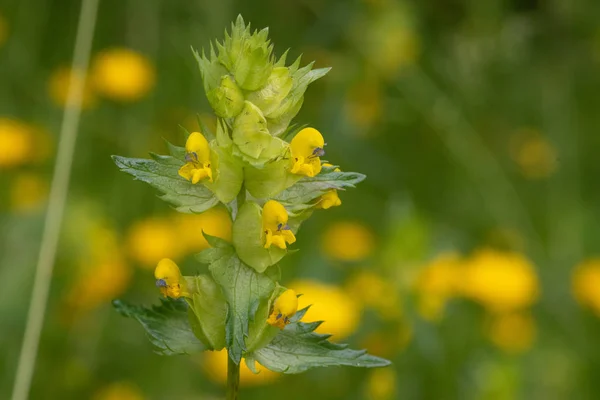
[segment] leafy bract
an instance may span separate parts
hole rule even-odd
[[[305,177],[301,179],[295,184],[277,195],[273,198],[283,204],[289,211],[296,212],[305,208],[301,205],[305,205],[331,190],[343,190],[346,188],[352,188],[367,177],[362,174],[354,172],[336,172],[331,168],[324,167],[322,172],[318,175],[314,177]]]
[[[248,265],[260,273],[264,272],[267,268],[277,263],[286,255],[287,251],[272,245],[270,248],[264,248],[265,239],[262,227],[262,210],[260,206],[254,202],[248,201],[238,210],[238,214],[234,222],[232,232],[232,239],[235,250],[241,260]]]
[[[154,346],[159,354],[166,355],[189,354],[197,353],[206,349],[204,345],[194,334],[191,328],[188,318],[188,306],[183,299],[176,300],[170,299],[161,299],[161,304],[148,308],[140,306],[135,306],[120,300],[113,301],[113,305],[118,312],[123,316],[135,319],[141,324],[146,331],[149,339]]]
[[[205,250],[199,254],[198,259],[202,262],[209,261],[209,269],[214,279],[220,286],[228,305],[228,309],[226,321],[226,343],[229,351],[229,355],[234,362],[239,363],[246,349],[245,340],[249,333],[249,322],[254,319],[257,310],[262,299],[269,299],[275,287],[273,280],[266,274],[260,274],[243,263],[236,255],[234,249],[230,245],[226,247],[224,242],[214,242],[222,246]]]
[[[344,344],[337,344],[327,341],[330,336],[313,332],[322,322],[303,323],[299,321],[305,313],[307,308],[298,312],[292,323],[288,325],[267,345],[245,356],[247,365],[251,370],[255,370],[254,363],[258,362],[272,371],[291,374],[300,373],[314,367],[341,366],[366,367],[367,368],[388,366],[391,362],[382,358],[367,354],[365,350],[358,351],[350,349]]]
[[[248,165],[244,169],[245,186],[249,193],[256,198],[271,198],[278,194],[287,188],[291,186],[302,177],[295,174],[290,174],[289,169],[290,163],[289,159],[283,158],[279,160],[265,164],[262,168],[256,168]]]
[[[187,301],[193,314],[190,317],[190,323],[193,331],[196,335],[206,346],[207,350],[221,350],[225,345],[225,325],[227,313],[227,304],[221,292],[219,287],[212,278],[206,275],[200,275],[192,278],[195,282],[196,292],[192,294],[192,299]]]
[[[197,213],[205,211],[216,205],[219,201],[210,190],[201,184],[193,184],[178,175],[178,170],[182,163],[173,157],[153,155],[154,159],[145,159],[129,158],[118,156],[112,157],[116,165],[123,171],[131,175],[136,179],[146,182],[163,193],[164,193],[160,198],[175,206],[177,211],[185,213]]]

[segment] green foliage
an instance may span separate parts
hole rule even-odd
[[[228,203],[234,200],[239,192],[242,186],[244,178],[242,162],[234,157],[226,148],[219,146],[217,140],[213,140],[210,145],[211,147],[211,163],[213,168],[216,172],[214,175],[214,182],[203,181],[202,184],[209,188],[222,203]]]
[[[188,301],[192,312],[190,316],[190,324],[193,331],[196,335],[205,345],[207,350],[220,350],[225,347],[225,325],[228,307],[219,287],[212,278],[206,275],[199,275],[194,278],[196,291],[192,294],[192,299]]]
[[[161,305],[150,308],[135,306],[120,300],[113,301],[113,305],[120,314],[126,317],[135,319],[142,325],[146,332],[150,341],[155,347],[158,353],[164,355],[193,354],[207,349],[194,334],[190,326],[188,318],[188,306],[183,299],[176,300],[170,299],[161,299]]]
[[[304,309],[298,312],[292,323],[287,326],[267,345],[246,356],[246,363],[250,369],[255,370],[254,364],[256,361],[273,371],[291,374],[300,373],[315,367],[340,366],[348,366],[370,368],[388,366],[390,361],[367,354],[365,350],[360,351],[348,349],[347,345],[330,343],[327,339],[332,335],[317,334],[313,332],[322,322],[303,323],[299,321],[308,309]]]
[[[182,163],[173,157],[167,156],[155,156],[154,160],[130,158],[118,156],[113,156],[113,160],[120,170],[134,176],[135,179],[143,181],[154,187],[163,193],[161,199],[175,206],[177,211],[185,213],[197,213],[206,211],[220,202],[211,191],[203,185],[199,184],[194,185],[178,175],[178,170]]]
[[[272,245],[269,249],[264,248],[264,234],[262,230],[262,210],[260,206],[253,202],[246,202],[239,210],[233,225],[233,243],[236,253],[242,261],[260,273],[264,272],[267,268],[277,263],[286,255],[287,251]]]

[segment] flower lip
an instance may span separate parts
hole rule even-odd
[[[157,279],[156,282],[156,286],[160,288],[163,287],[167,287],[167,283],[166,282],[164,279]]]

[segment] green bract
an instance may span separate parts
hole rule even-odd
[[[119,168],[162,192],[161,198],[182,213],[201,213],[219,204],[225,205],[233,220],[232,243],[204,234],[211,247],[196,255],[196,260],[205,267],[197,276],[183,276],[174,262],[166,259],[156,273],[157,285],[165,295],[182,296],[186,299],[161,300],[161,305],[146,309],[115,300],[114,306],[121,314],[138,320],[159,352],[163,354],[182,354],[226,348],[231,360],[237,364],[245,357],[249,367],[254,370],[255,361],[276,372],[297,373],[313,367],[339,365],[374,367],[388,365],[388,361],[329,342],[326,336],[312,332],[320,324],[299,322],[306,310],[297,312],[295,293],[280,286],[279,262],[295,247],[295,235],[303,222],[316,211],[324,195],[337,196],[334,192],[353,187],[366,177],[360,173],[336,172],[334,167],[320,166],[324,137],[314,129],[307,129],[292,142],[284,140],[293,138],[299,131],[288,127],[302,106],[308,85],[328,72],[328,68],[313,70],[311,63],[301,68],[299,57],[291,66],[285,66],[287,52],[275,62],[267,28],[253,33],[240,16],[223,42],[211,47],[208,55],[194,51],[200,70],[206,96],[217,117],[216,132],[210,132],[203,125],[202,132],[184,133],[187,140],[185,147],[168,144],[170,155],[151,154],[151,159],[112,157]],[[319,168],[306,170],[308,163]]]

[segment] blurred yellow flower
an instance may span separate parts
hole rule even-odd
[[[113,100],[126,102],[130,102],[138,100],[143,97],[154,87],[155,81],[155,72],[154,67],[146,57],[139,53],[133,50],[125,48],[111,48],[98,53],[93,61],[91,72],[91,78],[95,89],[99,93]]]
[[[34,142],[34,136],[31,127],[19,121],[0,117],[0,168],[4,168],[17,166],[28,163],[29,161],[33,160],[35,143]]]
[[[8,24],[7,22],[1,14],[0,17],[0,47],[5,43],[8,37]]]
[[[184,248],[183,244],[179,239],[179,235],[177,231],[177,226],[170,220],[166,218],[150,218],[134,223],[128,233],[127,244],[128,252],[132,259],[136,261],[146,268],[151,269],[162,259],[166,257],[177,260],[182,256]],[[198,234],[199,241],[202,234]]]
[[[370,256],[375,246],[375,238],[373,233],[369,228],[362,224],[355,222],[346,221],[335,223],[329,226],[323,234],[323,238],[322,247],[325,254],[330,258],[342,261],[360,261]]]
[[[128,382],[114,382],[97,391],[93,397],[93,400],[143,400],[145,398],[139,388],[133,384]]]
[[[575,268],[572,278],[572,292],[578,302],[582,305],[591,308],[600,317],[600,258],[593,258],[584,261]]]
[[[541,132],[534,129],[521,129],[512,135],[510,143],[511,149],[511,155],[514,161],[520,169],[521,173],[528,179],[543,179],[548,177],[556,171],[557,167],[557,152],[553,145],[545,139]]]
[[[307,322],[318,321],[326,321],[315,330],[319,333],[330,334],[334,335],[333,340],[340,340],[352,334],[357,328],[360,318],[360,307],[352,297],[339,287],[311,280],[297,280],[287,286],[300,295],[298,309],[302,309],[309,305],[312,305],[302,320]]]
[[[418,294],[418,312],[424,319],[432,321],[438,321],[442,316],[446,303],[449,299],[457,294],[459,280],[461,279],[460,262],[460,256],[452,252],[442,253],[420,270],[415,284],[415,288]]]
[[[536,328],[535,321],[529,312],[516,312],[497,315],[493,317],[490,325],[488,334],[491,341],[495,346],[508,353],[521,353],[531,348],[536,336]]]
[[[382,95],[381,88],[377,80],[372,79],[359,82],[350,88],[346,96],[345,105],[345,111],[346,117],[352,124],[364,129],[369,129],[380,120],[382,113]]]
[[[82,77],[82,72],[76,73],[67,67],[61,67],[52,72],[48,84],[48,90],[51,100],[57,105],[61,107],[65,107],[67,103],[70,85],[81,81]],[[95,95],[88,77],[86,77],[82,94],[82,109],[89,109],[96,103]]]
[[[389,367],[385,368],[378,368],[371,371],[368,378],[366,388],[365,398],[369,400],[390,400],[396,398],[397,384],[397,376],[393,368]]]
[[[227,378],[227,353],[225,349],[220,351],[205,351],[201,358],[203,367],[206,372],[209,379],[218,384],[225,385]],[[245,387],[265,385],[271,383],[279,377],[279,374],[269,370],[258,363],[255,364],[259,374],[254,374],[246,365],[243,358],[240,364],[240,386]]]
[[[222,207],[214,207],[200,214],[186,214],[178,213],[175,217],[175,224],[180,238],[180,242],[184,248],[185,254],[194,253],[210,247],[202,233],[203,231],[209,235],[218,237],[231,242],[232,234],[232,222],[228,212]]]
[[[29,212],[39,210],[46,200],[47,199],[49,186],[47,180],[38,174],[28,172],[24,172],[15,176],[10,187],[10,207],[13,211],[20,212]]]
[[[483,249],[474,253],[465,263],[461,289],[464,296],[480,303],[492,312],[506,312],[530,306],[537,300],[539,292],[539,286],[534,267],[524,255],[512,252],[504,252],[491,249]]]
[[[346,286],[346,290],[350,296],[363,306],[373,308],[383,319],[391,320],[400,318],[402,314],[402,308],[398,290],[389,279],[386,279],[381,276],[369,271],[363,271],[350,278]]]

